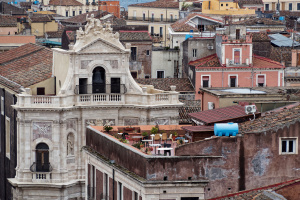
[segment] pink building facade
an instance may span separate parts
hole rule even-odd
[[[240,36],[234,38],[223,35],[216,35],[216,54],[205,57],[189,63],[189,75],[195,87],[195,92],[196,94],[195,99],[197,100],[201,99],[201,94],[199,94],[199,88],[221,88],[250,87],[271,87],[284,86],[284,65],[270,59],[258,56],[252,54],[252,39],[250,35]]]

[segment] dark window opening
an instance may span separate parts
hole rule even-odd
[[[202,79],[202,87],[204,88],[205,87],[209,87],[209,76],[203,76]]]
[[[265,77],[262,75],[258,75],[258,82],[257,80],[258,84],[259,87],[264,87],[265,85]]]
[[[93,93],[104,93],[106,92],[105,77],[105,69],[101,67],[96,67],[93,71],[93,75],[92,79],[93,83]]]
[[[131,47],[131,61],[136,61],[137,59],[137,47]]]
[[[133,78],[137,78],[137,72],[131,72],[131,74]]]
[[[164,36],[163,35],[163,27],[160,27],[160,37]]]
[[[150,33],[152,37],[154,34],[154,27],[151,27]]]
[[[164,71],[157,71],[157,78],[164,78]]]
[[[45,95],[45,88],[44,87],[40,88],[42,87],[38,88],[37,89],[37,95]]]
[[[143,21],[145,21],[145,13],[143,13]]]
[[[87,94],[87,83],[88,79],[86,78],[80,78],[79,81],[79,94]]]
[[[39,143],[36,147],[36,171],[39,172],[48,172],[50,171],[49,154],[49,148],[47,144],[43,143]]]
[[[66,17],[68,17],[68,11],[66,11]]]
[[[150,50],[146,50],[146,55],[149,56],[150,54]]]
[[[203,32],[205,29],[204,25],[198,25],[198,30],[201,32]]]
[[[236,76],[230,76],[230,87],[236,87]]]
[[[75,11],[73,11],[73,16],[75,16]]]
[[[292,3],[289,3],[289,9],[291,12],[292,8]]]
[[[265,11],[269,11],[269,4],[265,4]]]
[[[111,78],[111,93],[120,93],[120,78]]]

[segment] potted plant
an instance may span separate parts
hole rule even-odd
[[[178,135],[178,134],[175,130],[174,133],[172,135],[173,140],[175,140],[175,139]]]
[[[106,132],[108,133],[110,133],[108,132],[114,128],[108,125],[106,125],[103,127]]]
[[[155,134],[154,135],[158,133],[158,131],[159,131],[157,127],[152,127],[151,132],[150,130],[151,134]]]
[[[145,130],[142,134],[142,136],[145,138],[143,139],[148,139],[148,134]]]

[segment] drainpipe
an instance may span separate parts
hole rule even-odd
[[[114,190],[115,186],[115,171],[113,167],[113,200],[115,200],[115,194]]]

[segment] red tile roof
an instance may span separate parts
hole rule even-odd
[[[29,43],[2,53],[0,55],[0,75],[4,77],[9,81],[7,82],[13,82],[18,84],[24,87],[27,87],[50,78],[52,74],[52,63],[53,55],[52,50],[45,47],[30,43]]]
[[[49,3],[49,5],[60,6],[83,6],[83,4],[75,0],[50,0]]]
[[[181,128],[183,129],[190,132],[201,132],[214,131],[214,126],[205,126],[202,125],[198,126],[186,126]]]
[[[203,112],[191,113],[189,115],[190,117],[198,121],[202,122],[206,124],[209,124],[223,121],[227,121],[233,119],[244,117],[249,115],[245,113],[245,109],[244,106],[236,105],[227,107],[221,108],[219,108],[211,110],[201,111]]]
[[[268,130],[273,129],[283,128],[283,125],[286,124],[288,125],[295,122],[300,120],[300,105],[295,104],[294,106],[285,106],[283,110],[275,109],[277,110],[270,111],[265,114],[266,115],[261,117],[254,120],[245,122],[240,124],[239,128],[241,133],[246,133],[253,132],[257,133],[263,131],[264,132]]]
[[[152,41],[152,39],[148,31],[121,31],[123,30],[119,31],[120,35],[120,38],[119,38],[121,42],[128,41]]]
[[[153,85],[155,89],[156,89],[167,91],[171,91],[170,86],[175,85],[176,87],[176,91],[181,92],[194,92],[194,89],[191,83],[188,78],[152,78],[148,79],[135,79],[136,82],[143,85]]]
[[[206,57],[193,61],[189,62],[189,65],[194,66],[197,68],[201,68],[206,67],[206,68],[215,67],[221,67],[221,65],[217,56],[217,54],[213,54],[209,56],[206,56]]]
[[[17,27],[17,19],[15,17],[11,16],[4,16],[0,15],[0,27]]]
[[[258,18],[254,17],[256,18],[250,18],[248,19],[235,22],[231,23],[234,25],[251,25],[249,26],[254,25],[280,25],[284,26],[284,23],[280,21],[273,20],[269,18]]]
[[[177,0],[176,2],[173,0],[159,0],[155,1],[145,3],[133,4],[132,4],[127,7],[144,7],[161,8],[178,8],[179,10],[179,3]]]
[[[254,189],[250,190],[247,190],[235,193],[220,197],[209,199],[210,200],[265,200],[272,199],[274,198],[269,198],[266,196],[265,195],[262,199],[262,195],[264,194],[264,191],[270,192],[271,191],[277,191],[281,189],[282,188],[289,188],[289,191],[293,191],[293,186],[297,186],[295,185],[300,182],[300,181],[299,177],[298,179],[291,180],[267,186]]]
[[[55,19],[51,16],[53,15],[48,15],[38,14],[40,15],[35,15],[29,16],[29,18],[32,23],[46,22],[50,22]]]
[[[171,24],[171,28],[176,32],[189,32],[190,30],[197,31],[198,31],[197,27],[192,26],[187,23],[192,19],[192,18],[197,17],[203,18],[208,20],[210,21],[214,21],[218,23],[224,23],[220,20],[218,20],[202,14],[192,13],[186,17],[175,22],[176,23]]]

